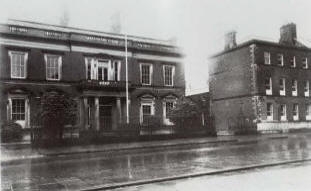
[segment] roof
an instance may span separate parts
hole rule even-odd
[[[304,43],[302,43],[299,41],[297,41],[297,45],[293,46],[294,45],[289,45],[281,44],[277,42],[263,40],[257,39],[252,39],[237,45],[236,47],[226,50],[224,50],[211,56],[211,58],[214,58],[222,55],[236,50],[254,44],[260,44],[277,47],[286,48],[295,49],[300,50],[311,51],[311,48],[307,47]]]
[[[76,33],[88,35],[93,35],[107,37],[119,39],[123,39],[125,38],[125,34],[121,34],[105,32],[101,31],[94,30],[90,30],[79,28],[62,26],[58,25],[47,24],[43,23],[28,21],[21,20],[9,19],[7,23],[5,24],[10,25],[18,26],[36,29],[42,29],[60,32],[67,33]],[[174,44],[169,40],[163,40],[131,35],[127,35],[128,40],[130,40],[148,43],[161,45],[166,46],[174,46]]]

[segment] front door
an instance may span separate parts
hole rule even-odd
[[[99,107],[100,123],[100,129],[103,131],[111,131],[112,129],[112,106],[110,105],[102,105]]]

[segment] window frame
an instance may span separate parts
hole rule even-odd
[[[170,86],[170,87],[174,86],[175,69],[175,66],[171,65],[163,65],[163,74],[164,86]],[[166,84],[166,78],[165,71],[166,67],[172,68],[171,69],[171,84]]]
[[[286,104],[280,104],[280,120],[282,121],[286,121],[287,119],[287,109]],[[282,111],[282,105],[284,110],[285,111]],[[283,113],[283,116],[282,114]]]
[[[140,102],[140,124],[143,124],[144,123],[144,119],[143,117],[144,115],[143,110],[143,106],[150,106],[151,108],[150,107],[151,111],[149,112],[151,112],[150,116],[154,116],[155,114],[155,105],[154,98],[142,98]]]
[[[307,57],[303,57],[302,60],[302,68],[304,69],[308,69],[309,68],[308,65],[308,58]]]
[[[266,95],[272,95],[272,77],[266,77],[265,80],[264,84],[265,86],[265,91]],[[267,84],[266,83],[267,78],[269,80],[269,84]],[[269,86],[269,89],[267,89],[267,85]]]
[[[306,120],[310,121],[311,119],[311,104],[309,103],[307,103],[306,106]]]
[[[273,112],[274,114],[273,107],[273,103],[267,102],[266,107],[266,111],[267,121],[273,121]],[[269,107],[270,105],[271,107],[272,108]],[[272,109],[271,110],[271,111],[268,110]],[[271,114],[268,114],[269,113]]]
[[[298,121],[299,119],[299,107],[298,103],[294,103],[293,106],[293,119],[294,121]],[[297,112],[296,110],[297,107]],[[295,114],[296,112],[296,116]]]
[[[297,96],[298,94],[298,81],[295,79],[293,79],[292,82],[291,91],[292,89],[291,93],[292,91],[292,96]],[[293,92],[293,90],[295,86],[295,90]]]
[[[276,65],[280,66],[284,66],[284,55],[282,53],[278,53],[277,56],[277,61],[281,63],[280,65],[279,63]],[[280,56],[280,57],[279,58],[279,56]]]
[[[60,81],[62,77],[62,56],[57,54],[44,54],[45,66],[45,72],[46,80],[51,81]],[[48,57],[57,57],[57,67],[58,77],[57,79],[53,78],[50,78],[48,75]]]
[[[295,68],[296,68],[297,64],[296,61],[296,57],[294,56],[293,55],[290,59],[290,67]]]
[[[27,73],[28,57],[28,52],[26,51],[21,51],[9,50],[8,52],[10,59],[10,77],[13,79],[26,79],[27,77]],[[20,77],[22,76],[14,76],[13,73],[13,68],[12,70],[13,62],[13,55],[16,54],[23,55],[24,63],[24,76]]]
[[[310,95],[310,85],[309,80],[305,80],[307,81],[304,81],[304,95],[305,97],[309,97]]]
[[[280,89],[280,93],[279,91],[280,95],[281,96],[285,96],[286,94],[286,79],[284,78],[280,78],[279,82],[283,82],[281,83],[283,84],[279,83]],[[280,88],[283,87],[282,89]]]
[[[152,85],[153,71],[153,64],[149,63],[140,63],[140,81],[142,85],[144,85],[148,86]],[[149,83],[143,83],[143,79],[142,68],[144,66],[149,66]]]
[[[271,56],[270,52],[265,51],[264,54],[264,64],[267,65],[271,65]]]
[[[16,121],[25,121],[26,119],[27,112],[26,109],[27,109],[26,106],[26,98],[22,97],[12,97],[10,98],[11,100],[11,108],[10,119]],[[13,103],[14,100],[23,100],[24,106],[23,105],[24,111],[23,113],[19,112],[19,113],[17,112],[13,113],[13,107],[14,109],[13,105],[14,101]],[[14,120],[13,115],[23,115],[23,119],[15,119]]]

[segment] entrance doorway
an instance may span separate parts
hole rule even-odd
[[[100,126],[100,130],[105,131],[111,131],[112,129],[112,106],[110,105],[100,105],[99,108],[99,115],[100,119],[99,120]]]

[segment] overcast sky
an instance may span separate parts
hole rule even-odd
[[[201,92],[207,90],[208,68],[208,57],[213,54],[222,50],[224,45],[223,37],[225,33],[231,30],[237,31],[237,42],[245,41],[253,38],[259,38],[274,41],[278,41],[279,35],[279,29],[281,25],[291,22],[297,23],[298,38],[311,43],[311,1],[309,0],[26,0],[0,0],[0,18],[2,22],[9,18],[19,19],[54,24],[59,24],[62,16],[66,9],[69,17],[69,26],[105,31],[110,32],[112,23],[117,20],[119,14],[122,31],[120,32],[130,34],[162,39],[168,39],[176,37],[178,45],[182,47],[185,55],[186,76],[187,86],[191,84],[192,92]]]

